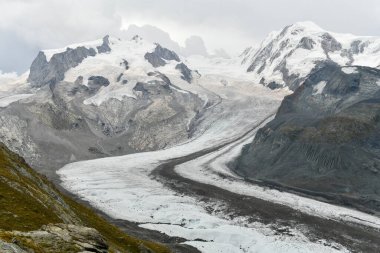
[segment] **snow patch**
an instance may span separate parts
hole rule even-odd
[[[326,81],[321,81],[313,87],[313,95],[317,95],[322,94],[323,91],[327,83]]]
[[[25,99],[35,94],[18,94],[16,95],[12,95],[0,98],[0,108],[3,108],[8,106],[12,103],[20,100]]]
[[[13,72],[7,73],[3,73],[0,69],[0,93],[7,92],[8,92],[17,88],[26,83],[27,77],[29,75],[29,71],[21,75],[17,75],[17,73]],[[1,98],[1,93],[0,96]]]
[[[344,67],[341,69],[344,73],[349,74],[354,74],[358,73],[357,68],[355,67]]]
[[[53,49],[43,50],[42,52],[45,54],[47,62],[49,62],[52,56],[59,53],[65,52],[68,48],[75,49],[79,47],[84,47],[88,49],[92,48],[95,49],[96,49],[96,47],[100,46],[103,44],[103,40],[102,39],[98,39],[98,40],[83,42],[69,45],[63,48]]]

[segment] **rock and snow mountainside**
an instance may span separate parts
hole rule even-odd
[[[282,31],[269,34],[258,49],[256,48],[248,49],[241,54],[242,64],[246,67],[248,72],[252,72],[254,81],[259,82],[271,88],[288,87],[294,91],[318,65],[328,62],[334,62],[342,66],[351,65],[358,65],[376,68],[380,66],[380,38],[374,37],[357,36],[349,34],[340,34],[326,31],[311,22],[301,22],[285,27]]]
[[[200,117],[205,106],[210,106],[197,94],[187,91],[200,75],[187,67],[177,54],[157,44],[149,43],[137,36],[130,40],[121,40],[107,36],[100,40],[73,45],[60,49],[41,51],[32,63],[27,80],[16,88],[16,92],[3,92],[0,101],[3,107],[0,111],[0,140],[36,167],[45,169],[58,168],[69,162],[100,157],[125,154],[133,152],[160,149],[188,139],[193,130],[196,119]]]
[[[285,186],[297,191],[323,197],[336,203],[345,204],[365,210],[379,213],[380,209],[380,115],[380,70],[367,67],[343,67],[333,64],[326,64],[324,67],[310,75],[302,85],[291,95],[284,99],[274,120],[267,124],[264,128],[260,129],[252,143],[244,148],[242,154],[237,161],[236,172],[244,177]]]
[[[309,193],[373,210],[378,209],[378,120],[379,70],[366,67],[339,67],[358,64],[379,67],[378,39],[329,33],[310,23],[298,23],[268,37],[259,49],[248,48],[240,57],[227,60],[194,56],[183,59],[174,52],[159,45],[147,42],[137,36],[130,40],[121,40],[107,36],[100,40],[73,45],[60,49],[41,51],[33,63],[28,74],[15,83],[15,87],[9,90],[0,90],[0,140],[48,175],[55,176],[54,169],[64,165],[58,172],[63,187],[84,199],[113,218],[133,222],[142,228],[160,231],[204,252],[346,252],[350,249],[378,248],[378,218],[367,214],[256,185],[230,171],[227,166],[238,156],[243,145],[250,143],[256,134],[254,142],[246,147],[237,162],[236,172],[246,177],[302,188]],[[296,92],[285,99],[275,119],[258,132],[262,125],[272,119],[284,96],[290,94],[288,89],[269,90],[285,86]],[[329,231],[338,224],[341,230]],[[350,231],[347,235],[339,231]]]

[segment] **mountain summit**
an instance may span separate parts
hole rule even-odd
[[[340,34],[327,31],[312,22],[300,22],[285,27],[282,31],[269,34],[266,39],[262,42],[259,48],[246,51],[243,55],[243,65],[247,67],[247,71],[253,73],[255,81],[271,88],[289,87],[292,91],[296,89],[315,68],[316,70],[321,63],[332,62],[342,66],[351,65],[357,65],[373,67],[378,67],[380,64],[380,38],[374,37],[357,36],[349,34]]]

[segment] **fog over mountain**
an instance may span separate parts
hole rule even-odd
[[[248,46],[259,42],[271,31],[280,29],[284,26],[303,20],[311,20],[327,30],[360,35],[379,35],[380,3],[375,0],[367,0],[364,4],[354,0],[347,1],[339,0],[331,1],[291,0],[286,2],[273,0],[265,1],[254,0],[250,1],[215,0],[201,1],[183,1],[168,0],[158,1],[116,0],[112,1],[100,0],[67,1],[55,0],[48,1],[34,0],[18,0],[14,1],[0,0],[0,10],[8,10],[0,16],[0,70],[7,72],[16,71],[20,73],[27,69],[39,49],[57,48],[80,41],[88,41],[103,37],[107,34],[117,36],[120,32],[120,28],[127,29],[129,25],[134,24],[138,26],[152,25],[168,32],[173,40],[184,46],[186,39],[193,35],[200,36],[205,42],[206,47],[211,55],[216,50],[222,48],[230,55],[237,54]]]
[[[156,43],[159,43],[164,46],[173,50],[179,54],[186,56],[195,55],[209,56],[209,53],[206,47],[205,43],[201,37],[193,35],[187,38],[185,42],[184,46],[182,46],[171,38],[169,33],[156,27],[151,25],[147,25],[139,26],[133,24],[129,25],[127,29],[121,32],[121,37],[128,39],[133,37],[134,35],[138,35],[148,41]]]

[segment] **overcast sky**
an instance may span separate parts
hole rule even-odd
[[[198,35],[203,38],[210,53],[220,48],[224,48],[229,54],[235,54],[251,44],[259,43],[268,33],[298,21],[311,20],[326,30],[363,35],[373,35],[380,36],[380,0],[253,0],[105,0],[0,0],[0,71],[7,72],[15,71],[21,72],[26,70],[39,49],[62,47],[68,44],[72,43],[100,38],[107,34],[116,35],[120,33],[120,29],[127,29],[130,24],[142,25],[149,24],[157,27],[169,33],[171,38],[183,46],[186,39],[192,35]]]

